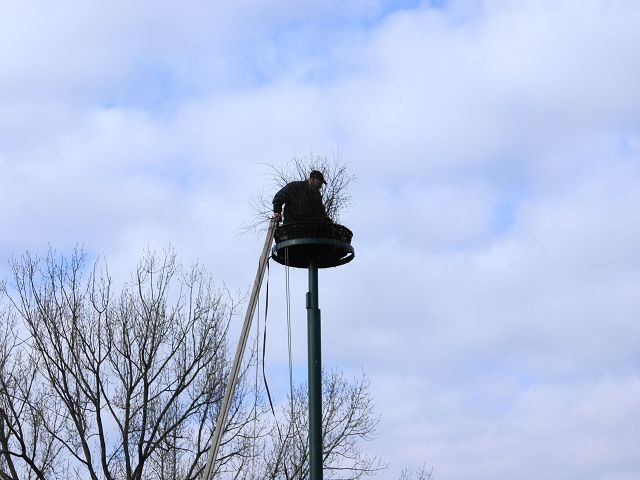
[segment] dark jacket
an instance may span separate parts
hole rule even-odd
[[[283,223],[297,222],[317,222],[328,221],[325,209],[320,192],[309,185],[307,180],[290,182],[276,193],[273,199],[273,207],[274,213],[281,213],[283,204],[284,206]]]

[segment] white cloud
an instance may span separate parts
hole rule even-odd
[[[260,188],[269,193],[260,163],[279,163],[294,155],[340,151],[360,180],[354,187],[354,207],[343,219],[355,231],[356,260],[348,266],[320,274],[326,362],[357,373],[363,365],[371,376],[382,420],[380,441],[372,445],[398,469],[406,465],[433,464],[437,478],[632,478],[638,474],[637,431],[630,428],[638,414],[638,325],[640,214],[640,95],[637,88],[640,6],[626,1],[454,1],[439,9],[425,5],[395,10],[391,2],[329,2],[310,5],[283,0],[276,2],[238,2],[222,6],[192,1],[178,8],[170,2],[49,5],[30,1],[8,7],[0,20],[0,191],[1,253],[46,249],[48,242],[62,251],[79,242],[93,252],[104,252],[115,270],[125,271],[146,245],[159,249],[171,242],[187,263],[198,257],[233,290],[245,290],[253,278],[261,238],[235,236],[251,212],[247,202]],[[274,332],[271,359],[274,370],[286,364],[280,267],[274,267],[272,281]],[[305,275],[294,273],[294,319],[304,318]],[[294,351],[298,367],[305,361],[304,321],[294,320]]]

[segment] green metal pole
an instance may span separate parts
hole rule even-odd
[[[318,306],[318,267],[312,262],[308,267],[309,279],[309,290],[307,297],[308,357],[309,405],[309,416],[310,430],[309,437],[310,459],[310,480],[323,480],[322,455],[322,388],[321,365],[321,315]]]

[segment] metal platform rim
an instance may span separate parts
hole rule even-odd
[[[353,254],[354,250],[351,244],[337,239],[318,237],[302,237],[293,239],[285,240],[274,245],[271,252],[274,252],[282,248],[299,245],[329,245],[344,248]]]
[[[346,242],[337,239],[317,237],[301,237],[299,238],[285,240],[274,245],[272,249],[272,257],[276,262],[284,264],[278,256],[279,251],[285,248],[308,245],[327,245],[342,249],[346,252],[345,256],[331,266],[339,266],[348,263],[354,259],[355,255],[355,251],[352,245]],[[327,267],[318,267],[321,268],[329,268]]]

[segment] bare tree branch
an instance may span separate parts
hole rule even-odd
[[[350,383],[338,371],[323,375],[323,464],[325,479],[356,479],[376,474],[386,467],[378,457],[369,456],[363,452],[360,443],[374,437],[378,420],[374,415],[368,381],[365,376]],[[268,439],[267,453],[260,473],[257,478],[274,479],[286,478],[295,479],[308,479],[309,471],[308,442],[308,400],[306,386],[302,385],[295,389],[293,401],[282,407],[281,415],[278,420],[281,424],[279,429],[274,424]],[[285,431],[285,435],[280,435],[280,431]]]
[[[241,233],[245,233],[266,230],[273,215],[272,197],[276,192],[290,182],[298,180],[304,180],[308,178],[311,171],[316,170],[322,172],[327,183],[323,188],[321,192],[327,215],[332,220],[338,224],[341,215],[351,204],[350,185],[357,178],[349,172],[339,153],[330,158],[312,154],[300,157],[294,157],[284,165],[265,164],[267,177],[269,178],[272,191],[259,193],[250,201],[254,214],[253,219],[241,227]]]
[[[175,254],[166,251],[163,257],[147,252],[119,296],[114,295],[108,270],[96,266],[87,274],[85,253],[77,250],[70,258],[58,257],[52,252],[43,259],[26,254],[13,262],[13,288],[2,287],[9,309],[24,321],[28,336],[24,351],[29,351],[37,365],[20,363],[14,343],[3,343],[3,375],[0,384],[0,473],[7,478],[22,478],[15,459],[20,458],[21,468],[37,478],[43,478],[57,467],[56,460],[64,458],[68,463],[67,473],[86,478],[141,480],[160,472],[195,478],[203,465],[228,376],[227,330],[238,306],[225,290],[216,288],[209,276],[197,265],[185,272],[177,263]],[[234,401],[234,411],[227,424],[223,455],[229,470],[245,461],[252,411],[246,407],[247,389],[242,385]]]

